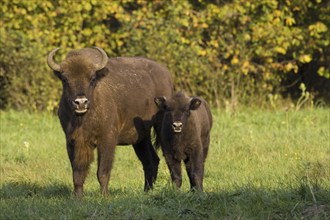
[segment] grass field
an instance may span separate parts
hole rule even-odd
[[[72,195],[72,187],[71,168],[66,153],[64,135],[56,117],[47,113],[39,114],[30,114],[22,112],[1,111],[1,149],[0,160],[1,164],[0,219],[330,219],[330,109],[318,109],[295,111],[264,111],[248,109],[232,115],[223,111],[214,110],[214,126],[212,131],[209,155],[206,161],[204,185],[205,194],[189,192],[188,178],[184,172],[183,188],[179,192],[172,188],[167,168],[160,151],[161,161],[158,178],[154,190],[148,193],[143,192],[143,174],[142,167],[130,146],[117,147],[115,161],[109,186],[110,196],[106,198],[100,196],[98,183],[96,177],[96,167],[94,161],[85,185],[85,196],[83,200],[77,200]]]

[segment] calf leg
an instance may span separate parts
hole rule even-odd
[[[204,168],[204,164],[202,155],[198,156],[194,156],[186,160],[185,161],[186,168],[190,183],[191,189],[195,189],[199,191],[203,191],[203,184]]]
[[[144,191],[147,191],[153,187],[153,183],[156,180],[158,171],[159,158],[156,153],[153,147],[151,142],[150,137],[143,139],[142,141],[138,143],[133,145],[136,154],[141,162],[143,166],[144,173],[145,179]]]
[[[181,161],[176,160],[171,154],[165,154],[164,157],[165,155],[166,162],[169,169],[172,181],[176,186],[178,188],[180,188],[182,184],[182,178],[181,165]]]
[[[203,160],[205,163],[206,158],[208,154],[208,152],[210,141],[210,135],[209,133],[205,140],[203,144]]]

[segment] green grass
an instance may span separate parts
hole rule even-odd
[[[117,147],[115,161],[109,186],[110,196],[105,198],[100,195],[96,174],[96,167],[94,161],[85,184],[85,196],[83,200],[77,200],[72,195],[72,187],[71,168],[66,153],[64,135],[55,116],[47,114],[34,114],[10,111],[0,112],[1,120],[1,188],[0,192],[1,202],[0,219],[330,219],[330,109],[319,109],[295,111],[264,111],[248,109],[232,115],[223,111],[214,110],[214,126],[212,132],[210,150],[206,163],[204,185],[205,193],[191,193],[185,172],[182,190],[177,191],[172,188],[167,168],[160,151],[161,161],[158,178],[154,190],[148,193],[143,192],[143,174],[142,167],[130,146]]]

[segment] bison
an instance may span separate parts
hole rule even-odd
[[[182,182],[181,165],[181,161],[184,161],[189,179],[191,188],[199,191],[203,191],[204,162],[207,156],[210,140],[210,132],[212,125],[212,115],[207,103],[203,99],[196,97],[189,97],[185,92],[180,92],[167,99],[166,96],[156,97],[154,100],[160,110],[165,111],[163,121],[160,130],[160,141],[162,149],[171,177],[177,188],[181,187]]]
[[[69,158],[71,163],[73,175],[74,194],[79,197],[83,196],[83,187],[90,165],[93,160],[93,149],[97,148],[97,176],[103,196],[108,194],[108,186],[116,145],[127,145],[132,144],[136,154],[143,165],[145,182],[144,191],[151,189],[157,176],[159,159],[152,145],[150,131],[157,121],[156,116],[158,110],[153,101],[155,96],[171,96],[173,87],[171,75],[166,67],[146,58],[134,57],[127,57],[109,58],[103,49],[96,47],[70,51],[60,64],[56,63],[53,58],[58,48],[51,51],[48,56],[47,63],[54,73],[62,82],[63,88],[58,111],[58,116],[66,138],[66,145]]]

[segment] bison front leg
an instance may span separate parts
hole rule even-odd
[[[99,147],[98,148],[98,162],[97,175],[100,186],[101,192],[102,195],[107,196],[108,194],[108,186],[110,178],[111,171],[114,158],[115,148],[115,143],[109,141],[107,144],[104,144]]]
[[[74,195],[81,198],[83,195],[83,187],[86,177],[88,173],[89,167],[90,164],[93,159],[93,154],[91,149],[82,145],[82,146],[79,145],[73,141],[67,143],[67,149],[72,168],[73,175]]]
[[[167,165],[169,169],[172,181],[178,189],[179,188],[180,188],[182,184],[182,176],[181,165],[181,161],[177,160],[172,156],[174,155],[168,154],[164,154],[166,161]]]
[[[83,195],[83,185],[85,181],[86,177],[88,173],[88,168],[85,169],[73,168],[73,177],[74,189],[74,193],[76,197],[81,198]]]
[[[191,189],[192,190],[203,191],[203,185],[204,167],[204,163],[203,156],[199,154],[195,155],[193,155],[185,161],[185,164],[186,168],[190,183]]]

